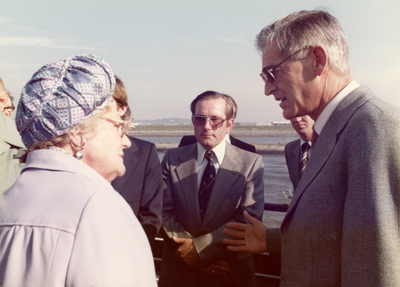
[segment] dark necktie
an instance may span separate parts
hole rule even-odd
[[[215,179],[216,173],[214,164],[212,159],[213,151],[207,151],[204,155],[208,162],[203,173],[201,183],[200,181],[199,194],[199,204],[201,216],[202,220],[204,217],[205,211],[206,211],[211,192]]]
[[[310,146],[308,142],[306,142],[302,144],[302,154],[300,162],[300,178],[304,170],[305,170],[308,158],[308,152],[310,148]]]

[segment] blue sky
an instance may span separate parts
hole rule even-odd
[[[91,53],[104,58],[125,83],[128,90],[130,105],[136,120],[178,117],[190,118],[189,106],[194,97],[207,90],[215,90],[233,96],[239,105],[237,122],[264,122],[284,120],[277,101],[263,94],[263,84],[260,78],[261,59],[254,47],[254,38],[261,29],[275,19],[295,11],[327,7],[334,16],[338,18],[349,40],[351,73],[360,84],[366,84],[382,98],[400,108],[400,1],[396,0],[298,1],[249,0],[245,1],[195,0],[139,0],[71,0],[67,1],[49,0],[0,0],[0,76],[9,90],[18,101],[22,88],[35,72],[45,64],[78,54]]]

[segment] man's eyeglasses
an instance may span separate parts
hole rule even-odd
[[[101,116],[100,118],[113,122],[118,128],[118,132],[120,133],[121,138],[130,130],[130,126],[131,118],[130,118],[126,120],[122,120],[114,119],[106,117]]]
[[[213,129],[216,129],[222,126],[223,122],[228,119],[224,119],[215,117],[197,116],[193,116],[193,123],[198,126],[203,126],[206,124],[207,120],[208,119],[209,119],[210,125]]]
[[[3,111],[7,111],[6,110],[10,113],[14,111],[15,109],[15,107],[13,106],[7,106],[3,108]]]
[[[276,78],[274,74],[277,68],[292,57],[293,56],[303,50],[307,48],[314,48],[310,46],[306,46],[295,52],[289,56],[279,63],[274,67],[269,69],[265,68],[263,69],[260,75],[264,82],[266,83],[267,81],[273,85],[276,80]]]

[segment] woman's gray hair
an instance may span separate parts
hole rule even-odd
[[[35,142],[29,147],[28,151],[31,152],[35,150],[45,149],[49,149],[51,147],[62,147],[65,145],[70,145],[71,143],[70,137],[69,135],[71,131],[73,131],[82,136],[87,137],[87,135],[91,135],[92,137],[96,136],[97,128],[98,128],[99,120],[101,117],[106,115],[112,111],[110,104],[108,104],[104,109],[95,114],[91,117],[81,122],[66,133],[47,141]]]
[[[349,47],[347,39],[337,19],[325,11],[320,10],[304,11],[294,12],[275,21],[261,30],[257,36],[255,42],[256,49],[260,52],[267,46],[276,43],[279,51],[283,56],[287,57],[299,50],[308,46],[313,47],[317,45],[322,45],[326,50],[329,57],[329,66],[339,74],[350,73],[349,62]],[[310,50],[305,49],[292,57],[295,59],[301,59],[306,57]]]

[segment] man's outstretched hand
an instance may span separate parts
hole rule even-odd
[[[224,239],[223,243],[228,245],[227,249],[231,251],[247,251],[256,253],[267,252],[266,235],[266,226],[260,221],[248,214],[248,212],[244,210],[243,214],[244,218],[251,224],[235,223],[227,223],[227,229],[223,229],[223,233],[229,235],[239,238],[240,239]]]

